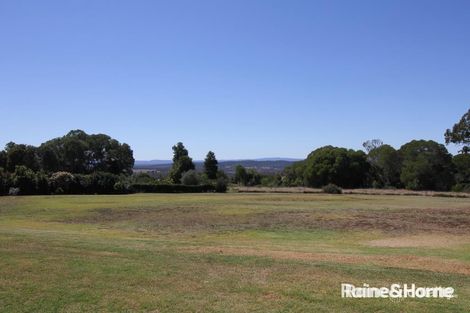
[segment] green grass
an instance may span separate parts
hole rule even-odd
[[[468,312],[470,307],[470,237],[470,199],[429,197],[302,194],[138,194],[118,196],[41,196],[0,198],[0,312]],[[395,283],[415,283],[421,286],[453,286],[459,298],[451,299],[406,299],[399,301],[384,299],[341,299],[339,286],[343,282],[380,286]],[[452,245],[402,247],[373,246],[368,243],[372,240],[411,236],[452,236]],[[420,258],[419,264],[409,258]]]

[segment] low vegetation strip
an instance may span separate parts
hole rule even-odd
[[[385,195],[398,195],[421,196],[444,197],[449,197],[470,198],[470,193],[462,192],[450,192],[428,191],[416,191],[404,189],[373,189],[360,188],[356,189],[342,189],[342,194]],[[323,190],[319,188],[299,187],[277,187],[237,186],[232,188],[235,192],[256,193],[323,193]]]

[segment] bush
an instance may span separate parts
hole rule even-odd
[[[136,173],[134,174],[130,177],[133,184],[152,184],[157,183],[157,180],[146,172],[139,172],[141,173]]]
[[[10,179],[9,174],[0,167],[0,195],[4,195],[8,194],[9,190],[10,183]]]
[[[40,171],[36,173],[36,193],[42,195],[49,194],[49,179],[45,172],[41,171]]]
[[[35,194],[37,189],[36,180],[36,176],[34,172],[30,169],[24,166],[16,166],[15,171],[12,176],[12,181],[13,187],[19,188],[19,193],[23,195],[28,195]]]
[[[91,194],[95,193],[92,189],[92,180],[91,175],[79,174],[75,174],[75,182],[74,187],[72,191],[73,193],[82,194]]]
[[[227,180],[225,178],[221,177],[219,177],[216,182],[215,187],[215,191],[221,193],[225,193],[227,190]]]
[[[57,172],[52,174],[50,178],[50,188],[51,192],[59,194],[69,194],[76,189],[74,184],[76,184],[74,175],[68,172],[60,171],[62,172]]]
[[[92,174],[91,173],[90,178],[91,182],[90,183],[89,189],[92,193],[101,194],[112,194],[117,192],[114,188],[115,184],[120,180],[119,176],[110,173],[104,172],[96,172]]]
[[[327,185],[322,187],[322,189],[324,193],[333,194],[342,194],[342,189],[336,185],[334,184],[329,184]]]
[[[20,188],[10,187],[9,190],[8,194],[11,196],[15,196],[19,194],[20,194]]]
[[[463,192],[470,193],[470,183],[465,184],[461,183],[462,184],[457,184],[452,187],[452,191],[457,192]]]
[[[198,174],[195,170],[189,170],[182,175],[181,179],[181,183],[184,185],[198,185],[200,181]]]
[[[129,192],[129,185],[127,184],[123,181],[119,181],[115,183],[113,188],[115,192],[120,194],[124,194]]]

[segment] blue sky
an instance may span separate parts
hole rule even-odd
[[[193,158],[202,159],[208,150],[214,150],[219,159],[283,156],[304,158],[311,150],[326,144],[360,149],[363,141],[377,137],[397,148],[411,139],[431,139],[443,143],[443,132],[460,118],[470,107],[470,1],[360,1],[279,1],[275,0],[173,1],[83,1],[43,1],[2,0],[0,7],[0,146],[10,141],[37,145],[48,139],[63,135],[71,129],[82,129],[90,133],[105,133],[131,145],[136,159],[171,159],[171,146],[178,141],[184,142]]]

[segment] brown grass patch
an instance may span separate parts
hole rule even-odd
[[[292,251],[264,250],[259,250],[251,248],[217,247],[203,247],[187,248],[180,250],[188,253],[211,254],[218,254],[242,256],[246,256],[267,257],[275,259],[308,261],[319,262],[328,262],[350,264],[372,265],[384,267],[390,267],[419,270],[425,270],[434,272],[464,274],[470,276],[470,264],[457,260],[443,259],[432,257],[425,257],[409,255],[363,255],[323,253],[312,253]]]
[[[131,221],[139,229],[181,232],[200,230],[210,231],[263,230],[311,230],[316,229],[339,230],[376,230],[391,233],[412,233],[417,234],[427,232],[435,233],[470,234],[470,208],[452,208],[446,209],[440,208],[418,209],[383,209],[379,210],[363,209],[336,209],[332,210],[318,209],[286,210],[232,215],[216,213],[218,211],[194,207],[178,207],[174,208],[118,210],[109,208],[96,210],[86,216],[70,218],[62,221],[68,223],[80,223],[105,224]]]
[[[444,234],[421,234],[419,235],[403,236],[393,237],[375,240],[370,241],[366,242],[367,245],[375,247],[389,247],[393,248],[412,247],[444,248],[457,246],[466,244],[470,244],[470,236],[463,236]]]

